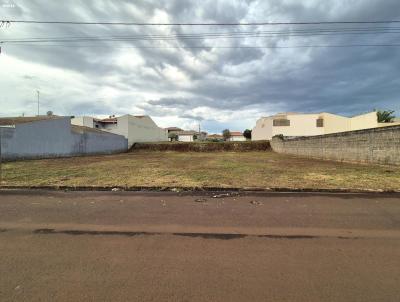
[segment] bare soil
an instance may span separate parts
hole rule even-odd
[[[103,186],[152,187],[179,187],[256,188],[345,189],[376,190],[400,190],[400,166],[386,166],[344,163],[303,158],[266,151],[260,152],[172,152],[137,151],[136,152],[114,155],[38,160],[11,162],[3,164],[3,185],[10,186],[88,186],[99,187]]]

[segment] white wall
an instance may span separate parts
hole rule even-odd
[[[332,114],[328,113],[323,113],[324,123],[324,134],[336,133],[341,132],[350,131],[351,127],[350,122],[350,118]]]
[[[122,135],[128,139],[128,146],[131,147],[134,143],[139,142],[153,142],[168,141],[167,131],[164,129],[157,126],[151,118],[147,116],[139,117],[134,116],[130,115],[125,115],[117,118],[117,125],[110,125],[109,127],[102,129],[102,130],[117,134]]]
[[[377,119],[375,111],[370,113],[361,115],[350,118],[328,113],[314,114],[292,114],[267,117],[262,118],[257,121],[256,125],[253,129],[252,136],[252,140],[270,140],[273,136],[281,134],[285,136],[310,136],[334,133],[356,130],[372,128],[378,127]],[[285,117],[290,120],[290,126],[273,127],[273,120],[277,118],[283,118]],[[316,119],[323,118],[324,122],[324,127],[316,127]]]
[[[52,119],[32,122],[30,123],[18,124],[13,128],[0,127],[1,135],[2,158],[7,159],[16,159],[47,158],[80,155],[100,153],[110,153],[123,152],[127,150],[127,141],[124,137],[100,132],[96,133],[92,129],[76,131],[71,129],[71,125],[70,118],[62,118],[58,119]]]
[[[324,127],[316,127],[316,120],[322,116],[319,114],[297,114],[295,115],[288,115],[274,116],[260,119],[257,123],[252,133],[252,140],[270,140],[273,136],[281,134],[285,136],[307,136],[324,134]],[[290,120],[290,126],[273,126],[273,119],[280,119],[285,118]]]
[[[128,148],[128,144],[127,139],[120,135],[104,132],[99,131],[95,131],[92,129],[86,129],[72,129],[73,143],[71,154],[75,154],[79,155],[84,154],[107,154],[125,152]]]
[[[350,130],[358,130],[365,129],[374,128],[378,127],[377,113],[375,112],[371,112],[366,114],[355,116],[351,118],[350,119]]]
[[[193,139],[193,135],[179,135],[178,133],[178,141],[185,142],[191,142],[195,141]]]
[[[93,128],[94,126],[94,121],[93,117],[83,116],[81,117],[76,117],[71,119],[71,124],[75,125],[88,127]]]
[[[230,139],[230,141],[246,141],[246,138],[243,136],[232,136]]]
[[[62,118],[60,119],[54,119],[38,121],[31,123],[18,124],[13,128],[8,130],[4,136],[4,129],[2,129],[2,153],[4,158],[25,158],[40,157],[65,156],[71,153],[72,140],[70,128],[70,118]]]
[[[319,135],[324,134],[324,127],[317,127],[316,124],[317,119],[320,118],[320,114],[299,114],[297,115],[287,115],[287,117],[290,121],[290,126],[273,127],[273,136],[276,135],[282,134],[285,136],[306,136]]]
[[[129,146],[136,142],[153,142],[168,141],[167,131],[165,129],[158,127],[155,123],[150,117],[146,116],[141,117],[137,117],[128,115],[122,117],[128,118],[128,140]]]
[[[271,139],[273,135],[272,126],[272,119],[267,117],[263,117],[258,120],[257,119],[256,125],[252,130],[252,140],[256,141],[259,140],[269,140]]]
[[[117,118],[117,124],[106,124],[98,129],[108,132],[116,134],[121,135],[128,139],[128,144],[130,148],[134,143],[139,142],[153,142],[168,141],[167,130],[164,129],[157,126],[155,122],[148,116],[142,116],[124,115]],[[77,125],[83,125],[87,126],[91,123],[85,120],[86,117],[81,117],[73,119],[73,123]],[[88,127],[93,127],[93,117],[92,120],[92,124]]]

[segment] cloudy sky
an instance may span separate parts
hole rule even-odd
[[[51,110],[58,115],[72,115],[149,114],[161,126],[179,126],[188,129],[197,127],[198,123],[209,132],[219,132],[223,129],[240,130],[253,127],[257,118],[283,111],[316,112],[325,111],[349,116],[370,111],[375,108],[400,110],[400,47],[377,46],[361,47],[311,47],[307,46],[370,45],[387,45],[400,44],[400,24],[368,24],[257,26],[137,26],[30,24],[15,23],[0,28],[0,40],[41,38],[96,37],[101,39],[93,41],[54,41],[46,43],[3,43],[0,58],[0,116],[36,115],[36,89],[41,91],[41,113]],[[48,0],[0,0],[0,19],[54,21],[77,21],[163,23],[229,23],[400,20],[400,0],[247,0],[243,1],[223,0],[167,0],[163,1],[85,0],[56,1]],[[292,34],[296,32],[340,30],[332,34]],[[160,36],[164,39],[131,39],[140,36]],[[195,35],[196,39],[187,39],[183,35]],[[114,36],[113,42],[106,39]]]

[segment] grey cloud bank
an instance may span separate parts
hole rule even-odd
[[[285,111],[317,112],[324,111],[347,115],[370,111],[374,108],[388,108],[400,111],[399,89],[400,85],[400,47],[292,48],[217,48],[223,46],[283,46],[306,45],[379,44],[397,44],[400,33],[383,34],[255,37],[214,39],[177,39],[166,41],[114,41],[61,43],[57,46],[35,45],[3,45],[0,57],[0,115],[35,114],[35,89],[41,89],[43,96],[43,111],[51,110],[58,114],[92,114],[101,115],[131,113],[152,115],[161,126],[178,126],[194,129],[200,121],[206,130],[219,132],[226,127],[236,130],[252,127],[259,116]],[[15,0],[15,7],[0,6],[1,19],[162,22],[228,22],[285,21],[400,20],[400,2],[391,0],[325,1],[179,1],[150,1],[134,3],[127,1],[61,1]],[[0,28],[0,39],[50,37],[162,35],[261,30],[272,30],[268,28],[185,27],[86,26],[31,24],[13,24],[7,28]],[[208,48],[172,48],[194,46],[211,46]],[[280,27],[273,30],[288,30],[290,27]]]

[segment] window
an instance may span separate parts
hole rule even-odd
[[[324,119],[322,118],[320,118],[316,120],[316,127],[324,127]]]
[[[273,126],[290,126],[290,120],[286,119],[274,119],[273,122]]]

